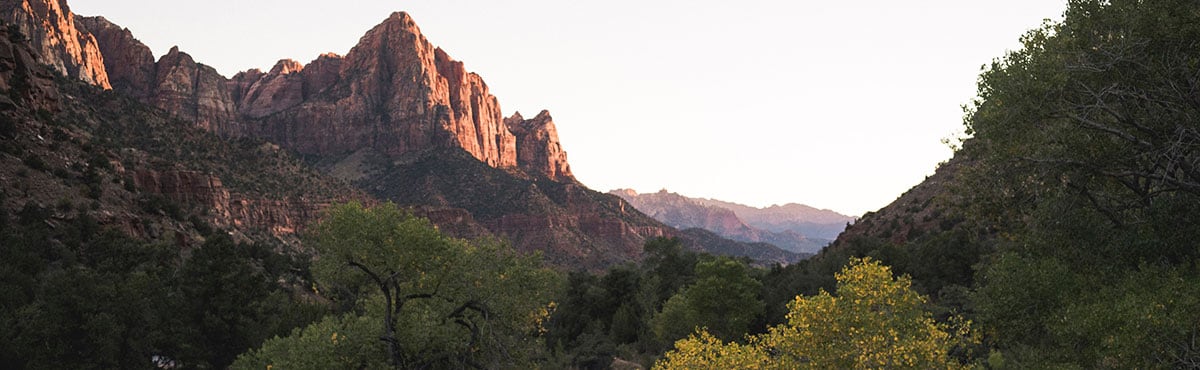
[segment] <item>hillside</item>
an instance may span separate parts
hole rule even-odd
[[[1200,332],[1197,295],[1200,218],[1198,129],[1200,118],[1197,38],[1200,32],[1196,2],[1185,1],[1071,1],[1063,20],[1029,32],[1022,39],[1024,47],[987,66],[979,79],[979,96],[967,112],[965,127],[973,136],[934,174],[880,210],[865,215],[797,274],[831,274],[851,257],[872,257],[911,277],[913,287],[929,295],[944,316],[957,311],[966,314],[988,333],[988,365],[1004,367],[1190,368],[1200,359],[1193,340]]]
[[[246,240],[294,243],[297,231],[316,219],[323,207],[331,203],[370,198],[343,182],[320,175],[299,160],[271,144],[256,140],[227,141],[121,96],[68,78],[56,78],[54,74],[33,62],[35,50],[13,40],[22,39],[4,28],[1,49],[14,51],[0,59],[0,85],[10,91],[0,103],[8,106],[3,115],[3,153],[0,157],[4,211],[31,208],[54,209],[57,218],[68,220],[83,216],[97,220],[100,225],[120,229],[133,236],[155,239],[174,233],[174,242],[183,246],[198,244],[203,238],[204,231],[216,225]]]

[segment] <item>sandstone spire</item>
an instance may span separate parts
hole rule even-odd
[[[532,119],[526,120],[518,113],[505,120],[506,127],[516,136],[517,144],[518,163],[520,167],[530,173],[541,174],[559,182],[575,182],[574,178],[567,161],[566,154],[559,142],[557,131],[551,116],[547,110],[543,110]]]

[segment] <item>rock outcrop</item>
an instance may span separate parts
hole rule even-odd
[[[530,173],[542,174],[557,181],[566,182],[571,182],[575,181],[566,158],[566,154],[558,140],[557,131],[550,113],[544,110],[532,119],[526,120],[518,112],[505,120],[505,125],[516,137],[517,162],[520,167]]]
[[[53,112],[58,110],[59,102],[59,94],[54,85],[53,76],[40,67],[36,53],[27,43],[14,42],[10,40],[24,35],[14,35],[9,32],[8,23],[0,20],[0,90],[9,92],[0,96],[0,111],[9,111],[19,107],[26,107],[32,111],[40,111]]]
[[[106,88],[111,88],[101,52],[96,39],[90,33],[82,32],[76,26],[75,17],[65,2],[60,0],[2,0],[0,4],[0,15],[5,20],[15,25],[20,32],[28,37],[40,63],[49,65],[58,72]]]
[[[132,177],[137,187],[143,191],[163,195],[176,202],[200,206],[207,210],[208,222],[216,226],[232,230],[255,229],[268,231],[277,238],[284,238],[294,236],[306,226],[317,220],[323,210],[330,206],[331,200],[315,201],[304,199],[271,199],[230,192],[217,176],[203,172],[182,170],[160,171],[145,169],[134,170]]]
[[[251,70],[226,78],[175,47],[155,62],[150,49],[133,37],[131,32],[101,17],[77,17],[59,0],[4,0],[4,17],[21,25],[50,57],[41,61],[56,66],[63,73],[106,88],[111,86],[121,92],[223,136],[245,136],[266,139],[301,153],[321,155],[342,154],[368,147],[393,157],[440,148],[460,148],[494,168],[517,168],[560,181],[574,181],[549,114],[510,123],[503,118],[499,102],[479,75],[467,71],[464,64],[430,43],[407,13],[397,12],[366,33],[345,57],[325,53],[307,65],[284,59],[269,71]]]
[[[458,147],[492,167],[503,168],[517,166],[516,138],[504,125],[498,102],[478,75],[466,72],[462,63],[454,60],[427,40],[407,13],[397,12],[365,34],[345,57],[327,54],[302,67],[295,64],[278,65],[269,73],[244,72],[233,79],[239,87],[247,86],[245,92],[239,94],[239,111],[242,116],[241,128],[229,134],[262,137],[306,154],[340,154],[368,147],[392,157],[437,148]]]
[[[155,59],[150,49],[135,38],[130,30],[119,26],[102,17],[84,17],[76,15],[75,22],[81,32],[90,33],[96,40],[103,59],[103,64],[109,82],[113,89],[145,102],[155,90],[156,80],[156,68]]]
[[[261,118],[301,104],[306,99],[305,88],[305,79],[300,74],[304,68],[300,63],[290,59],[280,60],[267,74],[255,69],[240,73],[229,82],[232,97],[237,103],[239,115],[251,118]]]
[[[195,123],[199,127],[218,133],[227,131],[235,124],[236,108],[227,86],[227,80],[210,66],[196,63],[191,56],[180,51],[177,47],[173,47],[168,53],[160,58],[156,64],[155,82],[149,99],[151,104],[163,109],[181,119]]]

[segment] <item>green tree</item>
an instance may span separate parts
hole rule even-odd
[[[265,368],[294,369],[376,369],[388,367],[388,355],[384,346],[379,345],[377,313],[373,315],[330,315],[306,327],[294,329],[287,337],[275,337],[263,343],[259,349],[240,355],[231,368],[249,370],[261,370]]]
[[[347,349],[348,353],[365,356],[386,353],[385,362],[400,368],[427,367],[506,367],[529,363],[543,346],[538,340],[557,281],[556,273],[541,267],[536,256],[520,256],[507,245],[491,240],[465,241],[444,236],[426,220],[414,217],[389,203],[369,208],[354,203],[332,207],[327,217],[313,229],[309,242],[320,253],[313,270],[325,294],[347,303],[349,309],[341,320],[358,323],[358,317],[368,317],[377,324],[376,329],[369,333],[361,332],[362,324],[348,325],[342,334],[355,338],[377,337],[382,350],[365,348]],[[299,351],[312,335],[323,335],[335,325],[327,320],[324,328],[311,328],[271,343],[279,349],[262,349],[239,358],[238,366],[263,366],[297,361],[283,356]],[[353,358],[338,363],[377,363],[379,359]],[[368,345],[366,341],[355,341],[356,345]]]
[[[1019,366],[1057,364],[1104,368],[1188,367],[1200,362],[1200,352],[1186,342],[1200,333],[1195,320],[1183,313],[1200,311],[1196,301],[1178,295],[1188,290],[1175,283],[1199,281],[1196,262],[1200,254],[1195,242],[1200,236],[1200,144],[1200,108],[1195,93],[1200,86],[1200,6],[1189,0],[1071,0],[1062,21],[1031,31],[1022,40],[1024,47],[993,63],[980,77],[979,97],[968,116],[967,129],[975,134],[959,152],[977,162],[963,174],[971,218],[992,232],[1000,250],[979,271],[974,299],[981,323],[1008,362]]]
[[[748,332],[751,324],[763,311],[762,299],[758,295],[762,288],[761,283],[750,276],[751,268],[743,262],[727,257],[718,257],[697,263],[695,269],[696,281],[669,299],[652,322],[654,331],[659,339],[668,343],[684,337],[698,328],[705,328],[717,338],[731,340],[740,338]]]
[[[930,313],[921,308],[926,299],[912,290],[910,279],[905,276],[893,279],[889,268],[869,259],[854,259],[837,276],[837,297],[824,292],[812,297],[798,296],[790,306],[787,324],[774,327],[768,333],[752,337],[748,344],[726,343],[704,331],[676,343],[676,348],[654,366],[661,369],[732,368],[760,368],[783,369],[810,368],[963,368],[949,353],[955,346],[973,341],[966,321],[953,328],[935,323]]]
[[[277,282],[285,272],[280,270],[292,265],[288,262],[272,262],[273,257],[282,257],[266,250],[263,245],[234,243],[227,235],[214,234],[192,253],[178,269],[174,284],[178,303],[172,307],[173,314],[167,318],[170,327],[178,328],[172,341],[179,348],[172,359],[189,366],[204,364],[218,368],[227,367],[240,354],[257,346],[266,339],[312,320],[305,311],[312,311],[311,306],[300,302],[292,302],[289,293]]]

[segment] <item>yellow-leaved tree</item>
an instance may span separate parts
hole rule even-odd
[[[838,274],[836,296],[824,292],[812,297],[798,296],[789,306],[788,323],[771,328],[768,333],[750,337],[746,344],[725,343],[704,331],[676,343],[675,348],[656,364],[657,369],[701,369],[708,368],[773,369],[818,368],[896,368],[949,369],[965,367],[949,355],[951,349],[958,345],[968,345],[978,340],[970,331],[968,322],[957,319],[946,325],[936,323],[929,312],[921,308],[925,298],[911,289],[911,279],[905,276],[893,279],[890,268],[867,258],[853,260]]]

